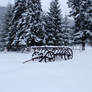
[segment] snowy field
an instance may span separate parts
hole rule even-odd
[[[92,48],[87,48],[86,51],[82,52],[83,51],[74,51],[74,56],[73,60],[68,61],[58,60],[56,61],[58,62],[48,63],[44,63],[30,62],[23,65],[22,62],[31,58],[31,54],[25,53],[24,54],[18,53],[0,53],[0,92],[92,92]]]

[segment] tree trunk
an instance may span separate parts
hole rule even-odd
[[[82,49],[84,52],[85,48],[85,42],[82,42]]]

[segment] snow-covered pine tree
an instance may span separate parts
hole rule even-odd
[[[50,9],[48,13],[47,21],[46,28],[47,26],[46,31],[46,36],[47,34],[46,40],[46,44],[49,45],[63,45],[64,44],[64,40],[63,37],[64,37],[62,29],[62,18],[60,6],[58,0],[53,0],[50,5]]]
[[[48,24],[46,24],[50,21],[49,20],[47,12],[43,12],[42,15],[43,24],[44,28],[45,36],[44,35],[45,39],[45,45],[49,45],[47,44],[48,34],[47,30],[48,28]]]
[[[87,19],[88,31],[89,29],[88,33],[89,41],[88,39],[89,45],[90,43],[92,47],[92,0],[87,0],[87,7],[85,8],[87,8],[86,12],[87,10],[87,15],[88,21]]]
[[[64,37],[64,41],[65,41],[64,45],[68,46],[66,45],[72,45],[73,43],[73,32],[74,32],[73,28],[73,24],[71,24],[71,21],[73,20],[69,19],[69,16],[67,15],[66,14],[63,21],[63,25],[62,29],[63,27],[63,32],[65,36]]]
[[[8,51],[12,50],[16,50],[14,51],[19,50],[19,45],[18,47],[19,42],[17,37],[16,36],[16,35],[18,31],[18,27],[17,26],[19,22],[19,20],[22,16],[22,14],[25,10],[26,0],[15,0],[15,4],[13,8],[12,14],[12,18],[10,24],[11,25],[9,29],[12,31],[9,33],[8,41],[7,48]]]
[[[68,0],[68,3],[69,7],[73,10],[69,13],[71,13],[71,16],[73,16],[75,21],[75,28],[74,39],[74,43],[78,44],[82,44],[82,50],[85,50],[85,45],[89,39],[90,37],[91,39],[91,35],[92,29],[89,27],[92,26],[92,12],[89,11],[92,11],[92,0]]]
[[[32,46],[37,45],[35,46],[40,46],[44,45],[44,36],[43,25],[41,17],[42,13],[41,3],[40,0],[28,0],[27,3],[27,9],[25,13],[26,17],[26,21],[25,19],[26,24],[26,28],[25,32],[26,30],[25,38],[27,45],[28,46]]]
[[[65,34],[64,37],[64,41],[65,41],[64,45],[66,45],[66,46],[70,44],[71,36],[71,31],[70,33],[71,29],[69,25],[69,20],[67,15],[65,15],[63,23],[63,28],[62,26],[63,30],[64,34]]]
[[[2,38],[1,42],[2,40],[2,44],[3,48],[6,48],[6,45],[8,41],[8,35],[10,31],[9,26],[10,28],[10,22],[12,18],[12,8],[13,8],[11,4],[9,3],[7,7],[7,10],[4,17],[4,28],[3,29],[1,37],[2,35],[1,39]]]

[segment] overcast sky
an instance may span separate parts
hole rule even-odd
[[[65,14],[69,14],[69,10],[67,4],[66,4],[68,0],[59,0],[60,2],[61,7],[62,9],[62,13]],[[47,11],[49,7],[50,3],[52,0],[41,0],[42,2],[42,6],[43,10]],[[10,1],[12,4],[14,0],[0,0],[0,6],[7,6],[7,5]]]

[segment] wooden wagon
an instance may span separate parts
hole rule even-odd
[[[72,49],[68,47],[54,46],[34,46],[36,47],[32,47],[33,52],[32,57],[32,59],[24,62],[25,63],[31,61],[39,60],[39,62],[43,62],[41,61],[47,62],[51,62],[55,61],[57,57],[61,57],[60,58],[65,60],[69,60],[73,58],[73,53]]]

